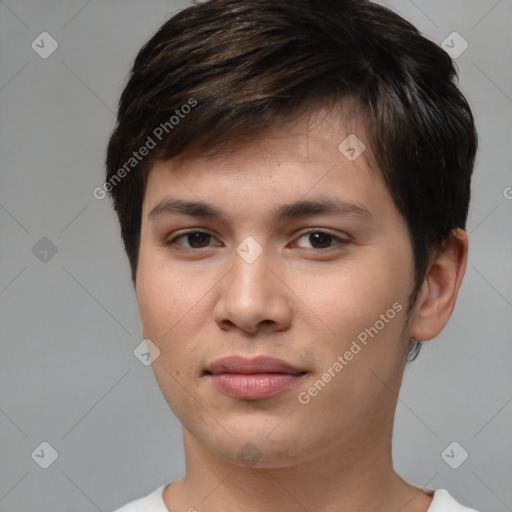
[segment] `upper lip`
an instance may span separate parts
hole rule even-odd
[[[243,374],[272,373],[303,374],[306,372],[291,365],[285,361],[271,357],[265,356],[258,356],[253,358],[249,358],[241,356],[229,356],[218,359],[206,368],[206,374],[219,374],[224,373]]]

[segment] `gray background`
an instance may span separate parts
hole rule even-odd
[[[0,212],[1,234],[0,300],[1,314],[0,399],[0,511],[5,512],[109,511],[183,475],[184,466],[180,426],[161,395],[150,368],[143,365],[132,353],[142,340],[128,264],[122,249],[117,222],[108,200],[95,200],[91,191],[102,183],[105,146],[113,125],[116,103],[137,50],[171,14],[188,4],[184,1],[0,0]],[[475,113],[480,136],[480,150],[473,183],[473,197],[469,220],[470,248],[468,268],[454,315],[440,337],[424,345],[419,358],[408,366],[398,405],[393,448],[396,470],[409,482],[432,489],[447,488],[460,502],[482,511],[512,511],[512,374],[512,257],[512,193],[512,73],[511,0],[468,1],[404,0],[385,3],[414,23],[425,34],[439,44],[452,32],[457,30],[470,46],[457,60],[461,86]],[[49,31],[60,47],[44,60],[30,46],[42,31]],[[470,454],[461,466],[453,470],[440,455],[455,440]],[[59,454],[48,470],[38,465],[50,452],[37,447],[46,440]],[[454,449],[454,458],[461,457],[461,448]]]

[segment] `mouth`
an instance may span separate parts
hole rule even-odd
[[[205,370],[204,375],[209,378],[216,389],[225,395],[235,398],[247,400],[258,400],[272,397],[294,386],[308,372],[293,366],[282,360],[264,356],[259,356],[255,358],[247,358],[239,356],[232,356],[219,359],[213,363]]]

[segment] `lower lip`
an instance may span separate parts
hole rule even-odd
[[[292,386],[300,379],[301,375],[278,373],[246,374],[236,374],[224,373],[222,374],[209,375],[213,383],[219,391],[229,396],[240,399],[251,400],[263,399],[272,397]]]

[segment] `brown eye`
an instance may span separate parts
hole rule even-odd
[[[346,243],[348,242],[336,236],[326,232],[322,231],[311,231],[304,234],[298,240],[306,240],[306,243],[297,243],[298,246],[303,248],[322,249],[326,249],[331,247],[337,243]]]
[[[321,232],[313,233],[308,235],[311,245],[315,248],[326,248],[330,246],[332,242],[333,238],[331,235]]]
[[[188,242],[192,248],[196,248],[208,246],[212,235],[202,232],[195,232],[193,233],[189,233],[185,236]]]
[[[197,249],[206,247],[210,246],[210,243],[213,237],[208,233],[200,231],[189,231],[191,232],[184,233],[176,237],[172,240],[167,243],[167,245],[176,244],[183,248],[188,249]],[[184,240],[186,243],[180,243],[179,240]]]

